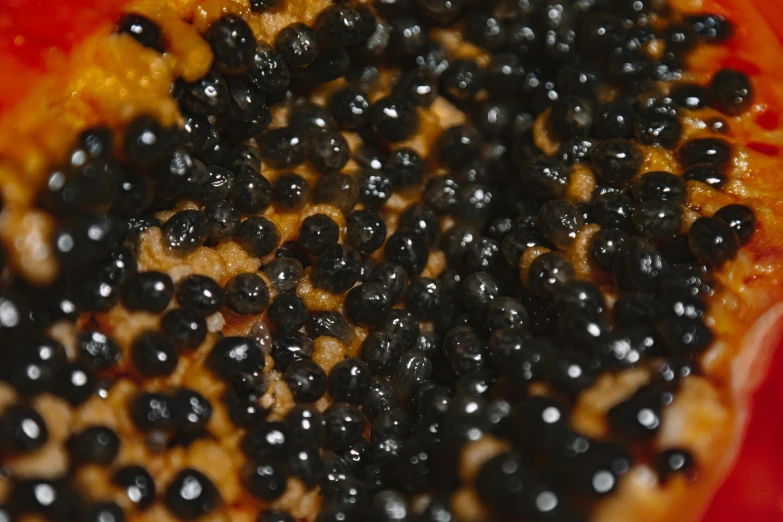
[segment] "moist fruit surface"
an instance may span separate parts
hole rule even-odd
[[[749,28],[725,11],[673,0],[476,1],[143,0],[107,3],[97,11],[67,3],[46,22],[0,38],[0,50],[23,48],[0,61],[20,79],[3,86],[0,128],[0,520],[169,521],[644,521],[697,520],[733,458],[744,423],[736,366],[762,349],[743,342],[752,323],[780,300],[781,190],[778,72],[757,63],[747,44]],[[15,4],[5,20],[30,21]]]

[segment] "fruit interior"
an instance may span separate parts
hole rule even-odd
[[[54,10],[49,23],[18,15],[19,30],[0,37],[0,67],[19,72],[17,82],[3,82],[0,128],[0,449],[5,471],[0,487],[0,520],[363,520],[693,520],[700,515],[737,449],[746,397],[737,361],[764,348],[744,342],[750,326],[781,298],[780,77],[774,62],[781,49],[753,11],[675,1],[517,2],[255,2],[143,0],[105,3],[95,12],[75,2]]]

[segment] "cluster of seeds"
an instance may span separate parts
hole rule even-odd
[[[535,1],[376,0],[371,4],[338,3],[321,11],[312,26],[293,22],[269,42],[258,41],[242,16],[224,15],[203,36],[214,52],[213,68],[203,78],[171,86],[183,114],[181,127],[165,128],[153,118],[140,116],[123,129],[91,128],[80,135],[64,161],[51,171],[37,201],[61,223],[52,241],[62,272],[55,286],[41,290],[6,276],[0,295],[0,339],[14,349],[2,351],[1,376],[18,398],[0,412],[0,455],[8,462],[44,448],[51,429],[32,405],[35,397],[52,393],[76,409],[126,379],[139,387],[127,402],[128,416],[152,453],[214,437],[207,426],[220,409],[241,434],[241,486],[264,507],[285,496],[293,478],[321,494],[317,521],[447,521],[467,518],[455,495],[467,489],[496,521],[585,520],[637,461],[653,466],[663,483],[676,475],[694,479],[699,464],[686,448],[658,448],[654,440],[683,380],[699,372],[698,356],[714,339],[703,318],[715,285],[710,272],[734,256],[756,228],[752,210],[740,204],[727,205],[712,216],[699,216],[687,206],[689,183],[724,188],[734,153],[723,117],[705,122],[707,137],[688,138],[683,118],[709,108],[732,117],[749,110],[754,88],[748,76],[726,68],[706,86],[683,82],[687,56],[697,45],[718,43],[732,35],[729,21],[709,14],[680,19],[653,0]],[[49,520],[120,521],[159,502],[178,520],[196,520],[222,507],[221,494],[204,469],[182,468],[162,487],[141,462],[115,466],[125,434],[96,424],[67,438],[68,471],[61,477],[10,477],[0,521],[35,513]],[[223,280],[138,269],[139,249],[153,237],[174,258],[232,243],[263,265]],[[608,437],[598,440],[572,428],[569,411],[602,374],[645,368],[651,379],[607,412]],[[424,153],[412,145],[426,111],[443,98],[467,116],[467,122],[444,129]],[[73,478],[87,464],[107,468],[123,499],[98,501],[76,487]],[[134,14],[124,16],[116,29],[157,52],[166,52],[166,34],[150,19]],[[125,347],[99,319],[118,310],[156,318]],[[223,391],[217,402],[202,388],[162,385],[175,374],[202,366]],[[358,349],[329,366],[313,360],[314,344],[323,337]],[[275,379],[283,381],[296,403],[278,416],[265,401]],[[644,171],[647,157],[666,153],[682,168],[675,172]],[[259,506],[258,522],[293,522],[292,514]],[[308,291],[340,299],[330,310],[310,308]],[[469,449],[483,442],[493,450],[466,472]],[[73,350],[50,332],[64,323],[74,323]],[[216,317],[248,326],[241,335],[222,335]],[[445,44],[450,30],[473,45],[461,53]],[[284,218],[305,212],[294,234],[280,230]],[[279,8],[270,0],[252,0],[256,13]],[[324,103],[307,101],[312,92],[328,92]]]

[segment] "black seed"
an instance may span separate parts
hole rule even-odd
[[[216,341],[215,345],[207,358],[206,365],[216,376],[226,382],[230,382],[240,373],[252,373],[264,369],[265,361],[262,353],[255,342],[248,338],[242,337],[225,337]]]
[[[693,253],[700,262],[708,266],[719,267],[726,261],[733,258],[736,254],[741,244],[737,234],[730,224],[718,217],[702,217],[693,222],[688,235],[689,244]]]
[[[158,24],[146,17],[136,14],[126,14],[119,20],[116,30],[119,33],[123,33],[127,34],[142,45],[162,53],[166,52],[166,44],[161,30]]]
[[[113,484],[124,490],[131,504],[135,505],[137,509],[144,510],[151,506],[154,502],[156,498],[156,489],[154,480],[147,470],[140,466],[136,465],[130,465],[121,468],[115,472],[111,479]]]
[[[179,308],[168,311],[161,319],[160,326],[161,331],[178,349],[193,350],[199,347],[206,337],[207,331],[207,325],[202,313],[192,308]]]
[[[656,241],[660,241],[674,237],[681,229],[683,217],[683,210],[681,204],[676,201],[651,200],[640,204],[634,209],[632,216],[632,221],[635,231],[640,235]]]
[[[370,108],[371,120],[375,133],[385,140],[392,142],[404,141],[412,136],[417,132],[419,125],[419,117],[416,109],[410,102],[398,95],[390,95],[374,102]]]
[[[92,368],[102,370],[111,368],[117,364],[121,358],[122,353],[118,345],[107,334],[92,330],[86,330],[78,334],[77,343],[80,360],[87,364]]]
[[[731,145],[724,140],[719,138],[701,138],[699,139],[693,139],[685,143],[679,150],[679,159],[685,169],[692,167],[698,164],[706,164],[710,165],[720,172],[725,173],[733,157],[733,151]]]
[[[362,177],[357,174],[357,179],[345,174],[332,172],[321,176],[317,182],[313,190],[313,202],[318,203],[326,203],[338,207],[344,214],[348,214],[356,204],[360,197],[360,190],[365,190],[358,185],[361,183],[356,181]]]
[[[445,129],[438,138],[436,144],[439,161],[447,167],[454,168],[469,163],[477,157],[480,143],[480,137],[475,128],[469,125],[457,125]]]
[[[391,153],[384,166],[384,170],[388,176],[394,188],[404,190],[419,186],[424,178],[424,162],[418,153],[406,147],[396,149]]]
[[[120,506],[114,502],[97,502],[89,506],[84,513],[84,522],[126,522],[126,515]]]
[[[310,276],[314,286],[335,294],[344,293],[355,284],[359,276],[361,258],[358,252],[349,247],[342,245],[332,245],[325,250],[314,263]]]
[[[678,105],[683,108],[691,110],[699,110],[711,106],[713,103],[712,93],[709,88],[696,84],[683,83],[674,87],[670,93],[672,100]]]
[[[385,259],[390,262],[398,264],[406,270],[409,276],[414,277],[419,275],[425,267],[427,262],[429,253],[426,242],[418,235],[412,232],[402,231],[394,234],[388,238],[384,250]]]
[[[715,14],[698,14],[685,16],[685,21],[690,24],[694,31],[698,34],[700,39],[708,43],[719,43],[729,38],[733,35],[734,29],[732,23],[721,15]]]
[[[648,55],[639,49],[617,49],[608,57],[607,66],[607,77],[614,83],[620,85],[627,85],[633,82],[641,81],[650,78],[653,71],[653,65],[652,61]]]
[[[353,329],[350,324],[346,321],[343,315],[338,312],[312,312],[306,322],[306,330],[308,335],[313,339],[323,336],[333,337],[346,345],[350,345],[353,338]]]
[[[736,233],[741,245],[747,244],[756,228],[756,218],[754,212],[750,207],[740,204],[730,204],[719,209],[713,216],[729,224],[731,228]]]
[[[6,364],[13,364],[10,368],[3,372],[5,377],[15,390],[22,396],[32,396],[51,390],[59,373],[64,367],[67,362],[65,348],[57,341],[48,337],[44,337],[34,340],[29,340],[22,345],[20,350],[4,360]]]
[[[323,417],[319,411],[313,406],[301,405],[296,405],[289,410],[285,416],[285,423],[289,430],[291,439],[294,446],[316,448],[320,447],[323,442],[325,434],[325,429]]]
[[[676,115],[660,112],[653,110],[646,110],[640,114],[634,128],[636,137],[639,143],[647,145],[659,145],[665,148],[671,148],[675,146],[681,137],[683,130],[681,122]]]
[[[305,24],[296,22],[282,29],[275,38],[275,49],[290,67],[305,67],[311,64],[317,57],[320,51],[320,40],[317,33],[311,28]]]
[[[192,521],[210,513],[217,509],[221,501],[219,492],[210,479],[202,473],[196,470],[187,468],[177,474],[169,485],[164,497],[164,502],[166,506],[179,520]]]
[[[574,205],[563,200],[554,200],[544,203],[539,212],[537,219],[537,226],[542,235],[558,248],[565,250],[572,242],[585,223],[581,213]]]
[[[270,306],[267,313],[270,320],[275,327],[282,330],[293,331],[299,330],[304,325],[308,315],[306,306],[302,299],[293,292],[284,292],[277,296]]]
[[[598,177],[611,185],[621,188],[626,186],[638,173],[643,163],[643,155],[640,147],[631,141],[620,139],[610,139],[597,143],[592,150],[592,163]]]
[[[447,97],[458,102],[468,101],[474,98],[483,85],[483,72],[475,61],[468,59],[459,59],[452,62],[441,76],[440,81],[441,93]]]
[[[247,465],[243,473],[243,483],[245,487],[252,495],[261,500],[268,502],[276,499],[283,495],[286,489],[287,475],[282,464],[274,461],[264,461],[264,463],[252,463]]]
[[[250,426],[241,442],[240,446],[242,450],[248,458],[261,460],[263,461],[277,459],[286,455],[290,445],[290,437],[286,425],[280,422],[272,422],[266,421],[256,425]]]
[[[619,100],[610,102],[604,105],[594,121],[594,130],[597,136],[604,139],[621,138],[627,139],[633,135],[635,123],[638,117],[638,113],[629,102],[621,98]]]
[[[167,430],[173,427],[174,406],[172,397],[159,393],[143,392],[139,392],[132,400],[129,407],[130,415],[136,427],[143,431],[160,430]]]
[[[195,210],[183,210],[175,214],[168,219],[162,228],[164,244],[176,254],[183,255],[190,253],[202,246],[207,237],[208,230],[208,226],[203,212]]]
[[[128,279],[122,287],[122,303],[128,310],[135,311],[141,310],[156,313],[162,312],[168,305],[174,293],[174,285],[170,277],[165,273],[153,271],[136,274]]]
[[[644,241],[634,239],[625,242],[625,247],[616,254],[613,271],[619,288],[625,291],[634,291],[648,293],[654,293],[658,287],[661,273],[668,264],[655,247]]]
[[[275,362],[275,366],[278,370],[283,371],[291,364],[311,357],[313,350],[313,342],[311,338],[306,335],[299,332],[288,332],[278,331],[273,334],[271,355]]]
[[[301,224],[299,231],[299,240],[308,252],[314,256],[318,256],[324,252],[330,247],[336,245],[339,239],[339,227],[332,219],[323,214],[314,214],[304,219]]]
[[[653,438],[658,431],[661,423],[661,410],[663,406],[670,404],[673,399],[671,393],[658,389],[653,385],[646,385],[639,389],[628,399],[613,407],[607,415],[610,426],[619,434],[632,440],[644,441]]]
[[[251,80],[261,89],[267,92],[274,93],[284,91],[291,79],[291,74],[285,60],[276,52],[271,47],[264,43],[259,43],[255,50],[248,74]]]
[[[237,177],[234,183],[230,196],[231,201],[237,210],[245,214],[256,214],[264,211],[270,204],[272,191],[270,183],[261,175],[257,173],[247,173]]]
[[[357,286],[350,290],[346,296],[344,304],[346,316],[355,323],[361,325],[377,325],[389,311],[393,304],[390,299],[388,290],[382,284],[370,282]]]
[[[205,316],[211,315],[219,310],[223,303],[224,294],[222,288],[212,279],[206,276],[200,275],[190,275],[180,281],[176,293],[176,300],[180,306],[189,308],[195,310]]]
[[[544,199],[551,199],[564,196],[570,176],[570,171],[567,167],[555,159],[547,156],[538,156],[527,163],[521,170],[521,178],[527,189],[536,197]]]
[[[66,443],[68,448],[72,465],[81,465],[93,463],[102,466],[108,466],[113,462],[119,452],[120,444],[120,440],[116,432],[109,427],[101,426],[90,426],[79,433],[72,436]]]
[[[280,234],[275,224],[263,216],[254,216],[248,218],[239,225],[236,235],[236,242],[250,255],[256,257],[263,257],[268,255],[275,251],[279,244],[280,240]]]
[[[317,401],[327,389],[326,378],[326,374],[323,369],[311,360],[307,359],[288,365],[282,378],[286,382],[296,402],[304,402],[308,403]]]
[[[308,158],[318,172],[324,173],[337,171],[343,168],[347,163],[350,157],[350,150],[347,142],[340,132],[320,132],[311,138],[308,151]]]
[[[361,437],[366,424],[366,419],[364,415],[358,407],[347,403],[333,403],[324,413],[324,418],[326,431],[325,442],[326,447],[335,450],[341,450],[346,449]]]
[[[251,29],[245,21],[239,16],[229,14],[213,22],[205,34],[205,38],[213,50],[215,64],[221,71],[229,73],[240,73],[246,70],[253,59],[256,46],[255,38]]]
[[[707,164],[695,164],[684,171],[682,177],[686,181],[697,181],[719,190],[723,188],[727,180],[727,176],[711,165]]]
[[[374,376],[371,380],[367,394],[362,405],[362,410],[367,417],[372,420],[382,413],[396,408],[397,404],[396,394],[387,380],[380,377]]]
[[[352,87],[346,87],[332,95],[329,100],[328,107],[331,114],[339,126],[343,129],[352,130],[362,126],[369,121],[369,112],[370,102],[366,93],[359,89]]]
[[[361,29],[362,23],[361,17],[357,10],[347,5],[331,5],[321,11],[318,15],[315,21],[314,28],[318,33],[323,46],[346,47],[360,43],[362,39]]]
[[[348,219],[346,233],[346,242],[360,252],[367,254],[375,251],[382,246],[386,238],[386,225],[381,216],[375,211],[371,209],[365,209],[354,212]]]
[[[272,167],[280,169],[288,169],[300,164],[304,161],[308,146],[308,140],[301,130],[290,127],[282,127],[265,132],[260,138],[259,145],[262,158]],[[267,181],[267,199],[271,190]]]
[[[654,461],[655,469],[659,476],[661,481],[665,483],[674,476],[683,475],[689,481],[696,480],[697,472],[695,459],[691,452],[685,449],[677,448],[674,448],[663,451],[656,455]]]
[[[529,287],[538,294],[545,296],[553,296],[568,282],[574,278],[574,271],[570,262],[561,254],[557,252],[547,252],[538,256],[530,265],[527,279]]]
[[[489,363],[486,344],[472,327],[465,326],[457,326],[449,331],[444,340],[443,350],[447,357],[452,368],[458,375],[462,375],[483,369]]]
[[[656,171],[648,172],[636,179],[632,185],[632,190],[634,197],[637,201],[642,203],[654,200],[674,201],[675,202],[684,203],[687,197],[687,192],[685,184],[682,178],[668,172]]]
[[[176,392],[173,398],[174,420],[175,427],[185,433],[199,433],[205,428],[211,417],[212,413],[212,407],[209,401],[198,392],[187,389],[181,389]]]
[[[374,374],[383,375],[389,375],[399,361],[403,351],[403,346],[399,339],[392,333],[386,330],[373,330],[364,340],[361,347],[361,357],[370,367]]]
[[[732,116],[737,116],[748,111],[753,103],[755,91],[752,81],[745,73],[728,68],[726,69],[721,69],[712,79],[711,87],[717,103],[718,109],[725,114]]]
[[[263,267],[263,271],[269,278],[273,287],[279,292],[282,292],[294,290],[303,270],[301,263],[298,260],[290,258],[279,258],[271,261]]]
[[[0,445],[6,453],[28,453],[38,450],[47,442],[49,434],[47,426],[43,418],[31,407],[25,405],[17,404],[6,407],[0,416]]]
[[[134,366],[141,376],[147,378],[170,375],[176,369],[179,358],[172,342],[164,335],[155,331],[146,331],[137,336],[132,345],[130,355]]]
[[[219,241],[232,238],[236,233],[239,227],[241,217],[239,212],[231,205],[224,201],[216,201],[207,204],[203,210],[206,219],[207,227],[207,239],[211,242],[219,242]]]
[[[591,215],[595,223],[599,224],[604,228],[616,228],[626,230],[630,230],[631,226],[631,216],[635,206],[633,200],[624,194],[617,192],[608,192],[597,197],[592,204],[591,209]]]
[[[96,387],[96,375],[89,365],[79,362],[69,364],[60,371],[54,383],[53,387],[55,392],[69,402],[72,406],[77,406],[89,399]]]
[[[392,309],[378,326],[380,328],[388,331],[395,335],[405,351],[413,348],[417,341],[420,331],[419,324],[412,314],[407,311],[399,309]]]
[[[225,298],[226,306],[232,311],[241,315],[255,315],[263,313],[266,309],[269,303],[269,290],[267,285],[263,278],[254,273],[245,273],[234,276],[226,283],[225,290]]]
[[[329,372],[327,383],[329,394],[333,401],[338,402],[345,402],[353,404],[360,405],[364,402],[370,388],[372,375],[369,366],[364,361],[354,358],[348,358],[336,364]]]
[[[126,158],[132,162],[144,166],[152,165],[161,157],[168,147],[168,138],[167,133],[156,119],[148,116],[140,116],[130,122],[126,128],[123,144],[123,151]]]
[[[227,113],[230,109],[232,102],[230,90],[224,77],[215,71],[211,71],[191,83],[182,84],[182,92],[180,96],[180,104],[190,111],[214,117]],[[214,154],[215,150],[211,149],[210,153]]]

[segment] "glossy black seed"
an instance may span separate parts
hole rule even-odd
[[[281,332],[273,333],[271,355],[275,362],[275,368],[284,371],[291,364],[311,357],[313,350],[313,342],[311,338],[306,335],[299,332]]]
[[[148,331],[138,335],[131,346],[130,357],[135,369],[142,377],[149,378],[170,375],[176,369],[179,359],[173,343],[164,335],[155,331]]]
[[[343,402],[360,405],[364,402],[370,388],[372,376],[369,366],[364,361],[354,358],[348,358],[336,364],[329,372],[327,383],[329,394],[333,401],[338,402]]]
[[[136,273],[126,281],[122,288],[122,303],[128,310],[135,311],[142,310],[157,313],[162,312],[168,305],[174,293],[174,285],[170,277],[164,273],[155,271]]]
[[[135,505],[137,509],[144,510],[151,506],[154,502],[156,498],[156,488],[154,480],[147,470],[140,466],[136,465],[130,465],[121,468],[115,472],[111,479],[113,484],[124,490],[131,504]]]
[[[84,522],[126,522],[126,515],[120,506],[114,502],[98,502],[90,505],[84,512],[83,518]]]
[[[346,233],[346,242],[351,246],[360,252],[368,254],[373,252],[382,246],[386,238],[386,225],[379,213],[371,209],[363,209],[355,212],[348,218]]]
[[[279,32],[275,38],[275,49],[290,67],[305,67],[309,65],[317,58],[321,48],[320,39],[317,32],[310,27],[303,23],[296,22],[284,28]]]
[[[597,197],[593,202],[591,206],[591,216],[594,222],[598,224],[603,228],[616,228],[626,230],[630,230],[631,226],[631,216],[635,206],[633,200],[624,194],[617,192],[608,192]]]
[[[370,108],[372,126],[376,134],[385,140],[392,142],[404,141],[409,138],[419,129],[419,117],[416,109],[410,102],[398,95],[390,95],[374,102]]]
[[[391,382],[398,396],[401,400],[406,402],[416,390],[420,384],[429,378],[432,372],[432,363],[427,355],[416,351],[411,351],[404,354],[392,373],[391,378]]]
[[[358,407],[347,403],[334,403],[324,412],[325,430],[325,446],[334,450],[342,450],[346,449],[361,438],[363,432],[366,424],[366,419],[364,415]]]
[[[288,431],[286,425],[280,422],[275,422],[263,421],[265,422],[250,426],[241,442],[240,447],[247,457],[262,461],[278,459],[286,455],[290,445],[290,436]]]
[[[262,216],[254,216],[248,218],[239,225],[235,237],[237,243],[249,254],[254,257],[263,257],[268,255],[275,251],[280,242],[280,234],[275,224],[268,219]]]
[[[541,354],[547,351],[551,351],[548,341],[544,340],[541,342],[533,341],[532,336],[524,328],[516,327],[496,329],[488,341],[489,353],[498,367],[504,372],[527,381],[540,377],[540,371],[535,368],[541,365]]]
[[[256,43],[252,30],[240,16],[234,15],[224,15],[210,26],[205,34],[205,38],[212,48],[215,63],[220,70],[231,73],[243,72],[250,64],[255,53]]]
[[[210,402],[198,392],[187,389],[180,389],[174,395],[172,401],[172,407],[174,411],[174,424],[177,429],[185,433],[199,433],[205,428],[211,417],[213,411]]]
[[[361,17],[357,10],[347,5],[331,5],[321,11],[318,15],[315,21],[314,28],[318,33],[321,42],[323,46],[345,47],[360,43],[362,39],[361,27],[362,23]]]
[[[345,214],[349,214],[361,197],[366,195],[366,185],[361,184],[362,175],[360,173],[355,180],[352,176],[341,173],[328,173],[320,177],[313,190],[313,202],[318,203],[327,203],[337,207]],[[367,202],[363,200],[369,206]]]
[[[299,233],[299,240],[308,252],[316,257],[321,254],[331,247],[337,244],[340,231],[338,225],[330,218],[323,214],[316,214],[306,217],[300,226]]]
[[[373,376],[370,382],[368,390],[362,405],[362,410],[368,419],[373,420],[380,414],[384,412],[389,411],[397,407],[397,400],[396,395],[390,383],[383,377]]]
[[[643,163],[643,155],[640,147],[631,141],[620,139],[610,139],[598,143],[592,149],[592,164],[598,177],[613,186],[621,188],[626,186],[638,173]]]
[[[361,257],[359,253],[352,248],[342,245],[331,245],[318,258],[314,264],[310,276],[311,280],[316,287],[335,294],[344,293],[354,285],[359,277]]]
[[[558,100],[553,104],[549,119],[549,124],[557,137],[561,140],[567,140],[586,136],[592,125],[593,117],[590,109],[586,103],[581,99],[575,96],[567,96]]]
[[[670,93],[672,100],[680,107],[691,110],[697,110],[709,107],[713,104],[713,98],[712,93],[709,88],[696,84],[683,83],[674,87]]]
[[[578,208],[564,200],[553,200],[545,203],[541,208],[538,214],[537,221],[537,226],[542,235],[558,248],[565,250],[568,247],[585,224],[581,213]]]
[[[731,69],[725,68],[716,73],[712,80],[711,87],[717,103],[717,108],[722,112],[730,116],[737,116],[748,111],[754,101],[755,89],[751,80],[745,73]]]
[[[458,375],[462,375],[483,369],[489,363],[486,344],[472,327],[464,326],[457,326],[449,331],[444,340],[443,350],[452,368]]]
[[[674,476],[682,475],[688,481],[695,481],[697,474],[697,468],[695,459],[692,453],[686,449],[678,448],[673,448],[663,451],[656,455],[654,461],[655,469],[658,474],[661,481],[665,483]]]
[[[723,139],[717,138],[697,138],[686,142],[679,150],[679,159],[685,169],[704,164],[709,165],[721,173],[725,173],[733,157],[733,151],[731,145]]]
[[[289,291],[277,295],[272,303],[269,307],[267,314],[269,319],[275,327],[282,330],[293,331],[299,330],[305,323],[308,317],[308,312],[305,304],[299,296],[294,292]]]
[[[369,282],[358,286],[350,290],[346,296],[344,304],[346,316],[353,322],[357,324],[366,326],[371,325],[377,325],[389,311],[393,305],[390,298],[388,290],[380,283]]]
[[[395,54],[401,56],[410,56],[423,51],[429,41],[427,28],[421,24],[419,20],[405,16],[400,16],[390,19],[390,31],[389,50]]]
[[[646,385],[639,389],[629,398],[615,406],[608,412],[607,418],[611,427],[620,435],[632,440],[643,441],[651,439],[659,430],[661,423],[661,409],[672,402],[673,398],[671,393],[657,388],[653,385]]]
[[[290,79],[290,72],[286,61],[276,52],[269,46],[263,43],[259,43],[255,50],[250,67],[248,71],[249,78],[260,88],[269,93],[277,93],[283,91],[288,86]]]
[[[196,311],[205,316],[211,315],[219,310],[223,304],[224,294],[223,290],[218,283],[209,277],[201,275],[195,274],[186,277],[179,282],[176,292],[176,299],[179,305]]]
[[[271,195],[272,189],[270,183],[261,175],[257,173],[246,173],[237,177],[233,185],[230,195],[231,202],[237,210],[245,214],[256,214],[264,211],[269,207],[271,200]]]
[[[614,83],[620,85],[627,85],[633,82],[648,79],[653,71],[653,63],[649,56],[640,49],[617,49],[608,57],[607,64],[607,77]]]
[[[265,132],[261,137],[259,141],[261,156],[270,166],[280,169],[284,169],[291,168],[303,162],[308,148],[308,141],[304,134],[298,129],[290,127],[282,127]],[[266,185],[267,207],[269,200],[269,196],[271,192],[271,188],[267,181]]]
[[[224,114],[229,111],[232,103],[230,90],[224,77],[216,71],[209,71],[203,76],[190,83],[181,84],[180,104],[190,111],[214,117]],[[217,151],[211,149],[210,155]]]
[[[39,449],[48,441],[49,431],[43,418],[32,407],[21,404],[16,404],[5,408],[0,416],[0,446],[4,453],[29,453]]]
[[[279,292],[284,292],[294,290],[303,270],[302,265],[298,260],[284,257],[275,259],[271,261],[263,267],[263,271],[269,278],[273,287]]]
[[[567,167],[555,159],[547,156],[538,156],[527,163],[521,170],[521,178],[527,189],[536,197],[543,199],[552,199],[564,195],[570,176],[570,171]]]
[[[341,129],[352,130],[362,126],[369,121],[369,112],[370,102],[366,93],[359,89],[352,87],[346,87],[332,95],[328,102],[328,106],[330,113]]]
[[[127,34],[142,45],[162,53],[166,52],[166,44],[160,27],[153,21],[146,17],[136,14],[126,14],[120,20],[117,25],[116,32]]]
[[[314,135],[310,140],[308,152],[308,158],[318,172],[324,173],[337,171],[343,168],[350,158],[350,150],[346,139],[338,132],[325,132]]]
[[[468,59],[460,59],[452,61],[440,77],[440,88],[443,95],[458,102],[468,101],[474,98],[483,85],[483,72],[475,61]]]
[[[225,302],[227,307],[232,311],[241,315],[255,315],[263,313],[266,309],[269,303],[269,290],[267,284],[261,277],[254,273],[244,273],[233,277],[226,283],[225,290]]]
[[[736,254],[741,244],[738,235],[729,223],[717,217],[702,217],[693,222],[688,233],[688,239],[691,250],[698,260],[703,264],[714,267],[719,267],[726,261],[733,258]]]
[[[220,495],[217,489],[209,478],[201,472],[194,469],[187,468],[177,473],[167,489],[163,499],[167,509],[173,513],[180,520],[191,521],[202,517],[216,510],[221,502]]]
[[[289,410],[286,414],[284,422],[288,428],[293,446],[318,448],[323,442],[325,434],[325,429],[323,417],[319,411],[313,406],[301,405],[296,405]]]
[[[570,262],[561,254],[557,252],[547,252],[537,257],[530,265],[527,278],[529,287],[535,292],[543,296],[554,296],[568,282],[574,278],[574,270]]]
[[[178,349],[193,350],[198,348],[207,336],[207,323],[202,314],[192,308],[177,308],[170,311],[163,316],[160,321],[160,329]]]
[[[627,100],[621,99],[607,103],[602,107],[597,116],[594,123],[594,131],[598,137],[603,139],[622,138],[627,139],[633,135],[634,129],[638,114],[632,105]]]
[[[307,359],[289,365],[286,369],[283,378],[290,390],[296,402],[314,402],[320,398],[327,389],[326,381],[327,377],[323,369],[312,361]]]
[[[53,385],[54,391],[72,405],[77,406],[81,404],[89,398],[95,389],[97,378],[94,371],[90,366],[80,362],[67,364],[58,374]]]
[[[93,330],[86,330],[79,333],[77,340],[79,359],[94,369],[108,369],[116,365],[121,358],[122,353],[116,342],[109,336],[101,332]]]
[[[428,107],[433,103],[437,96],[437,79],[431,72],[423,70],[404,73],[397,83],[393,86],[393,93],[402,97],[412,104],[419,107]]]
[[[491,332],[505,328],[524,328],[528,326],[530,319],[527,311],[523,305],[517,300],[510,297],[501,296],[489,303],[486,316],[486,323],[487,327]]]
[[[155,118],[147,116],[140,116],[130,122],[126,128],[123,144],[123,151],[126,158],[132,162],[144,166],[149,166],[156,162],[168,148],[168,137],[166,131]]]
[[[717,14],[697,14],[685,16],[685,21],[690,24],[701,40],[708,43],[718,43],[730,38],[733,34],[733,24],[728,20],[722,16]]]
[[[487,506],[503,518],[517,518],[529,509],[526,499],[535,482],[535,478],[527,468],[522,456],[513,452],[505,452],[491,458],[482,465],[476,478],[476,490],[478,495]]]
[[[440,221],[432,210],[419,203],[412,203],[405,208],[399,217],[398,229],[416,233],[424,239],[429,247],[435,247],[440,233]]]
[[[682,135],[683,130],[681,122],[676,115],[668,113],[651,110],[647,110],[639,115],[634,127],[635,135],[639,143],[647,145],[659,145],[665,148],[671,148],[675,146]]]
[[[243,472],[243,483],[248,492],[260,500],[268,502],[276,499],[283,495],[286,489],[287,474],[282,463],[266,460],[262,463],[252,463],[248,464]]]
[[[736,234],[742,245],[749,241],[756,227],[756,219],[754,211],[750,207],[740,204],[730,204],[719,209],[713,216],[729,224]]]
[[[183,210],[170,217],[162,227],[164,245],[168,247],[174,253],[178,255],[183,255],[192,252],[203,245],[207,237],[208,229],[208,225],[204,213],[196,210]]]
[[[326,312],[316,311],[311,313],[306,322],[306,333],[313,339],[324,336],[332,337],[338,340],[345,345],[350,345],[353,338],[353,327],[348,323],[343,315],[338,312]]]
[[[627,294],[622,296],[617,300],[613,309],[613,317],[617,325],[621,327],[627,327],[649,323],[653,317],[653,304],[651,298],[642,294]]]
[[[727,176],[711,165],[707,164],[696,164],[684,170],[682,177],[685,181],[695,181],[700,182],[719,190],[722,189],[727,181]]]
[[[160,430],[167,430],[173,427],[174,419],[173,403],[173,398],[167,395],[159,393],[143,392],[139,392],[131,401],[129,408],[131,418],[137,428],[143,431]]]
[[[486,272],[475,272],[464,278],[462,282],[461,293],[464,305],[470,310],[474,312],[485,311],[487,307],[493,300],[497,298],[500,292],[497,280],[494,276]]]
[[[469,125],[457,125],[445,129],[438,138],[436,144],[438,156],[441,163],[447,167],[452,168],[458,167],[470,162],[477,157],[480,143],[480,137],[475,128]]]
[[[400,359],[403,351],[403,346],[397,336],[387,330],[374,330],[366,337],[362,343],[361,350],[361,357],[369,366],[374,374],[379,375],[389,375]]]
[[[419,235],[410,231],[400,231],[389,237],[384,248],[384,256],[387,261],[401,266],[405,269],[409,276],[414,277],[420,274],[426,265],[429,253],[425,240]]]
[[[654,200],[660,200],[684,203],[687,197],[687,192],[685,184],[682,178],[671,173],[659,171],[648,172],[637,178],[632,185],[632,190],[634,197],[637,201],[642,203]]]
[[[682,226],[683,214],[683,210],[679,201],[651,200],[640,204],[634,210],[632,216],[632,223],[637,234],[656,241],[660,241],[674,237],[680,230]]]
[[[216,341],[215,345],[206,360],[206,365],[210,371],[223,381],[230,382],[240,373],[252,373],[263,369],[265,364],[263,354],[255,342],[248,338],[242,337],[225,337]]]
[[[19,351],[4,359],[5,363],[12,365],[4,373],[7,380],[18,393],[23,396],[31,396],[48,391],[53,387],[58,374],[64,367],[67,362],[65,348],[57,341],[46,336],[42,338],[25,342]]]
[[[377,208],[381,206],[388,200],[392,193],[393,188],[392,183],[392,179],[387,172],[379,170],[361,169],[356,176],[356,182],[358,183],[359,201],[369,208]]]
[[[420,185],[424,176],[424,162],[420,155],[412,149],[404,147],[396,149],[392,152],[384,165],[384,170],[390,179],[392,186],[396,189],[410,189]]]
[[[420,332],[420,327],[416,319],[410,311],[398,309],[392,309],[383,319],[378,325],[379,328],[390,332],[395,335],[405,351],[413,348],[417,342]]]
[[[660,276],[667,264],[657,249],[649,243],[635,239],[626,242],[625,247],[616,254],[613,271],[619,288],[625,291],[634,291],[648,293],[654,293],[658,287]]]
[[[206,219],[207,235],[207,240],[212,243],[231,238],[234,236],[239,228],[241,216],[239,212],[231,205],[224,201],[216,201],[207,204],[203,210]]]

